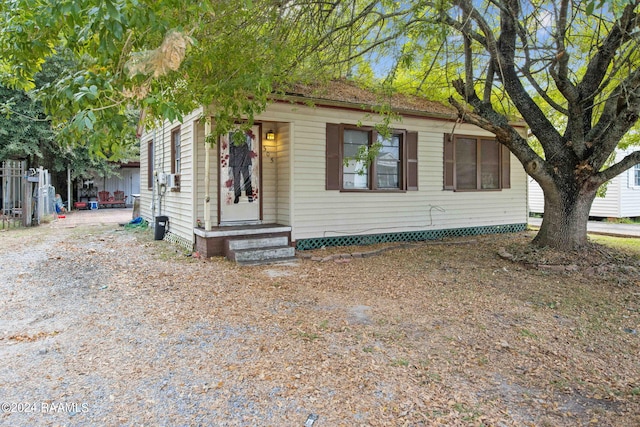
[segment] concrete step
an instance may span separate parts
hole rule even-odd
[[[268,259],[264,260],[236,262],[239,265],[245,266],[264,265],[280,265],[278,264],[287,265],[296,265],[299,261],[299,259],[295,257],[286,257],[288,258]]]
[[[287,260],[295,258],[295,248],[287,245],[280,246],[276,246],[260,248],[244,249],[229,251],[228,258],[233,261],[243,264],[256,263],[263,263]]]
[[[271,247],[282,246],[286,246],[290,243],[287,236],[275,236],[273,237],[252,238],[246,239],[234,239],[228,241],[228,247],[230,251],[235,251],[247,249],[253,249]]]

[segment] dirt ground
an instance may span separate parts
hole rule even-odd
[[[151,232],[126,230],[117,226],[79,226],[75,228],[44,227],[0,233],[0,400],[0,426],[311,426],[640,426],[640,258],[594,247],[582,258],[526,249],[531,233],[482,236],[413,244],[319,250],[294,264],[240,267],[221,259],[202,260],[164,241],[153,241]],[[378,252],[367,257],[346,256],[374,250]],[[543,267],[523,262],[532,259]]]

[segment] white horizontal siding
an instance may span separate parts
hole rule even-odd
[[[631,169],[621,175],[621,213],[622,217],[640,217],[640,186],[636,186],[634,166]],[[629,154],[634,150],[628,150],[621,154]]]
[[[277,195],[278,187],[277,185],[278,171],[277,141],[268,141],[265,136],[266,132],[274,126],[270,123],[265,123],[262,127],[262,134],[261,139],[262,143],[260,155],[261,167],[261,186],[260,191],[261,195],[259,200],[262,204],[262,220],[266,223],[275,223],[277,219]]]
[[[192,120],[187,120],[180,125],[181,143],[181,152],[180,191],[166,191],[160,201],[157,212],[159,214],[169,216],[169,221],[168,230],[172,233],[192,242],[194,241],[193,228],[193,217],[192,194],[194,190],[193,174],[193,150],[194,146],[193,142],[194,132]],[[165,147],[166,151],[164,159],[158,172],[171,173],[171,132],[178,124],[171,126],[169,132],[165,132]]]
[[[612,179],[607,185],[605,197],[596,197],[592,205],[590,212],[590,216],[597,217],[609,217],[613,218],[634,217],[640,216],[640,187],[634,187],[632,184],[633,170],[630,170]],[[542,190],[538,184],[533,179],[529,178],[529,208],[531,212],[539,213],[543,213],[544,209],[544,195]],[[616,161],[619,161],[631,151],[618,151],[616,155]]]
[[[199,116],[199,111],[195,111],[184,117],[184,123],[172,122],[174,123],[164,122],[162,126],[145,132],[141,138],[141,178],[143,182],[140,189],[141,199],[141,215],[149,221],[153,221],[155,216],[163,215],[169,217],[168,231],[190,242],[194,242],[193,228],[195,220],[193,207],[194,183],[194,177],[195,173],[194,164],[194,140],[196,133],[194,129],[194,120]],[[180,126],[181,144],[180,192],[167,190],[160,195],[156,192],[154,204],[152,191],[148,190],[146,182],[148,166],[147,151],[147,142],[153,139],[154,149],[154,174],[171,173],[171,131]]]
[[[294,156],[292,164],[293,228],[293,239],[300,239],[341,235],[366,234],[509,224],[526,222],[527,207],[525,173],[517,160],[512,156],[511,163],[511,175],[512,189],[492,192],[457,192],[443,191],[443,138],[445,132],[451,132],[454,126],[452,122],[413,118],[405,118],[402,123],[395,123],[394,127],[419,132],[418,155],[419,177],[419,191],[410,191],[403,193],[371,193],[325,191],[325,150],[327,122],[375,125],[377,118],[355,111],[275,104],[269,107],[263,117],[291,121],[296,125],[291,149]],[[489,135],[484,131],[469,125],[456,125],[455,132],[473,135]]]
[[[528,190],[528,198],[529,208],[530,212],[535,213],[544,213],[544,194],[542,189],[536,181],[529,177],[527,177],[529,189]]]
[[[619,184],[618,177],[609,182],[605,198],[597,196],[592,205],[590,212],[590,216],[599,217],[620,217],[619,202]],[[529,177],[528,179],[529,187],[529,208],[532,213],[544,213],[544,194],[542,189],[536,181]]]
[[[599,217],[621,217],[621,177],[618,176],[607,183],[605,197],[596,197],[592,205],[590,212],[590,216]]]
[[[278,143],[276,147],[277,151],[277,203],[276,222],[285,225],[292,225],[291,216],[291,167],[291,140],[293,132],[293,124],[279,124],[277,128],[278,136]]]
[[[455,192],[443,190],[443,134],[454,130],[453,122],[419,118],[407,118],[393,127],[418,132],[418,190],[399,193],[369,193],[325,191],[325,166],[326,122],[375,125],[379,119],[359,111],[301,106],[279,103],[271,105],[256,120],[263,123],[263,133],[273,127],[277,134],[275,145],[266,141],[262,153],[263,221],[292,225],[293,240],[340,235],[366,234],[525,223],[527,214],[526,177],[518,161],[511,156],[511,189],[489,192]],[[193,242],[193,227],[197,218],[204,220],[204,125],[195,121],[200,112],[195,112],[181,125],[183,167],[180,193],[167,192],[162,199],[162,213],[170,217],[170,231]],[[170,131],[174,126],[164,125],[165,130],[156,130],[155,152],[156,170],[168,172],[170,168]],[[211,149],[211,222],[217,226],[218,202],[218,147]],[[151,218],[151,195],[144,183],[141,189],[143,216]],[[143,136],[141,151],[141,175],[146,182],[146,142],[154,136],[152,131]],[[457,124],[454,129],[457,133],[473,135],[490,135],[476,127]]]
[[[196,192],[194,197],[194,201],[196,213],[196,219],[200,219],[204,224],[205,218],[204,211],[206,191],[205,190],[205,165],[206,151],[209,150],[210,162],[210,178],[209,182],[210,212],[210,221],[215,227],[218,223],[218,185],[219,181],[218,176],[219,171],[218,166],[219,162],[218,145],[216,144],[212,146],[205,144],[205,132],[204,123],[198,122],[196,127],[197,131],[196,145],[197,155],[197,166],[195,170],[195,184]]]

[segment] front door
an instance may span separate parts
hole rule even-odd
[[[221,137],[219,146],[220,178],[220,225],[255,224],[260,222],[261,205],[260,178],[260,156],[261,130],[260,125],[255,125],[248,131],[235,131]]]

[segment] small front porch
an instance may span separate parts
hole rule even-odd
[[[260,224],[256,225],[220,226],[207,230],[201,228],[194,228],[196,250],[202,257],[225,256],[230,259],[243,263],[252,263],[266,261],[275,261],[293,258],[295,251],[291,243],[291,226],[276,224]]]

